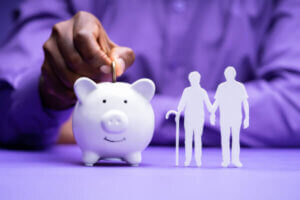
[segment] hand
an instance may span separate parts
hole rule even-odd
[[[244,120],[243,128],[246,129],[249,127],[249,119],[247,116]]]
[[[210,116],[210,121],[211,125],[213,125],[214,127],[215,123],[215,114],[213,112]]]
[[[115,44],[110,40],[100,22],[95,16],[87,12],[79,12],[72,18],[54,25],[51,36],[45,43],[43,47],[45,55],[39,87],[41,99],[45,107],[59,110],[70,107],[77,101],[73,89],[73,84],[79,77],[84,76],[91,78],[96,82],[111,81],[111,62],[116,60],[116,73],[119,77],[134,61],[134,54],[132,50],[126,47],[121,47]]]
[[[70,117],[61,127],[59,131],[59,137],[57,143],[60,144],[72,144],[76,143],[75,139],[73,135],[72,126],[72,117]]]

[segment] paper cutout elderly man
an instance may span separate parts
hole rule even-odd
[[[235,80],[236,74],[235,70],[231,65],[225,69],[224,73],[226,81],[220,84],[217,89],[215,96],[215,103],[214,101],[211,117],[211,122],[214,126],[215,122],[215,112],[219,106],[220,116],[221,140],[222,150],[222,154],[223,160],[221,165],[226,168],[230,163],[230,135],[232,130],[232,164],[238,167],[242,167],[239,157],[240,151],[240,130],[242,122],[242,104],[244,111],[245,115],[244,124],[244,129],[249,127],[249,111],[248,96],[245,88],[243,84]]]
[[[204,102],[208,110],[210,111],[212,110],[212,106],[206,91],[200,86],[200,80],[201,76],[198,72],[194,71],[189,74],[189,79],[191,86],[184,89],[183,93],[178,106],[178,114],[175,116],[178,123],[180,114],[184,109],[184,117],[185,139],[185,153],[186,159],[184,165],[189,166],[191,161],[192,155],[192,147],[193,137],[194,135],[195,157],[197,166],[201,166],[202,146],[202,135],[204,123]]]

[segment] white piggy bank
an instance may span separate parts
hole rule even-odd
[[[115,158],[119,158],[132,165],[138,165],[141,161],[141,153],[149,144],[152,138],[154,130],[154,113],[150,101],[154,95],[155,91],[155,85],[150,79],[141,79],[131,84],[119,82],[113,83],[108,82],[97,84],[89,78],[79,78],[74,85],[74,90],[78,100],[73,113],[73,132],[76,140],[83,153],[83,162],[88,166],[93,166],[100,159]]]

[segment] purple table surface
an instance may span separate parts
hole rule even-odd
[[[131,167],[116,161],[110,163],[101,161],[95,167],[84,167],[81,162],[81,153],[78,147],[74,145],[59,145],[45,151],[24,151],[0,150],[0,199],[6,200],[15,199],[44,200],[70,199],[74,200],[81,199],[144,199],[200,199],[204,200],[211,199],[237,199],[242,200],[265,199],[300,199],[300,149],[242,149],[241,159],[245,167],[240,169],[232,168],[224,169],[220,167],[221,157],[221,149],[207,148],[203,150],[203,167],[196,169],[194,160],[191,167],[187,168],[183,167],[184,155],[184,149],[180,149],[180,167],[174,167],[175,157],[174,148],[166,147],[150,147],[143,154],[143,163],[138,167]]]

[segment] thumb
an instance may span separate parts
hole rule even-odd
[[[117,46],[111,49],[110,56],[111,60],[116,62],[116,72],[117,76],[121,76],[124,72],[126,70],[132,65],[135,59],[135,56],[133,50],[127,47],[121,47]]]

